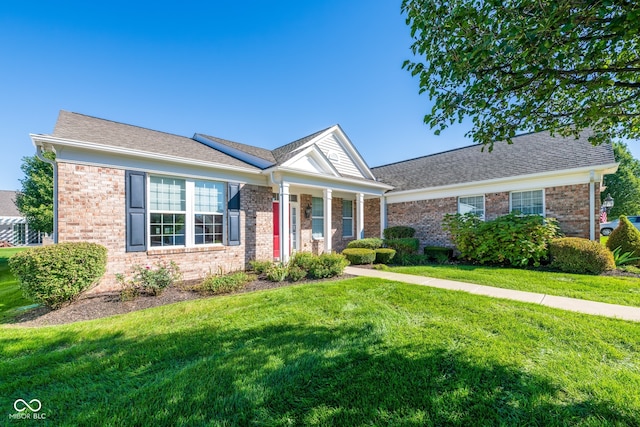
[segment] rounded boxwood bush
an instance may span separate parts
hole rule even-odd
[[[342,251],[342,253],[351,264],[356,265],[370,264],[374,262],[376,258],[376,253],[374,250],[363,248],[347,248]]]
[[[363,248],[370,249],[374,250],[382,247],[383,240],[379,238],[365,238],[351,241],[347,244],[347,248]]]
[[[620,253],[632,252],[632,257],[640,257],[640,231],[624,216],[620,216],[618,225],[609,236],[606,245],[612,251],[619,247],[621,248]]]
[[[550,253],[552,260],[551,266],[565,272],[583,274],[588,273],[595,274],[599,274],[605,271],[615,269],[615,265],[613,254],[606,248],[598,242],[592,241],[587,239],[567,237],[552,240],[550,244]]]
[[[80,242],[70,242],[53,245],[32,248],[11,257],[9,263],[12,272],[18,279],[22,290],[26,298],[45,305],[54,309],[59,308],[62,304],[75,300],[80,294],[98,281],[106,271],[107,249],[103,246],[94,243]]]
[[[375,250],[375,263],[380,264],[388,264],[394,257],[396,253],[397,252],[393,249],[389,248],[379,248]]]
[[[385,239],[395,239],[410,238],[414,237],[415,233],[415,229],[411,227],[407,226],[395,226],[387,228],[383,231],[383,235]]]

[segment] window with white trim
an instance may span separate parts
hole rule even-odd
[[[324,203],[323,198],[313,197],[312,200],[312,237],[317,239],[324,237]]]
[[[466,214],[468,213],[477,215],[480,218],[484,220],[485,213],[485,209],[484,194],[479,196],[475,196],[459,197],[458,202],[458,213],[462,214]]]
[[[224,184],[219,182],[200,181],[196,181],[194,195],[194,242],[196,245],[207,244],[222,243],[223,239],[224,192]]]
[[[150,243],[152,247],[163,246],[180,246],[185,245],[186,191],[186,181],[182,179],[152,176],[150,179],[149,194],[150,224]]]
[[[184,246],[215,244],[223,243],[224,234],[225,194],[225,183],[212,181],[192,180],[159,176],[149,176],[149,241],[151,247]]]
[[[346,238],[353,237],[353,201],[349,200],[343,200],[342,209],[342,220],[343,224],[342,231],[342,237]]]
[[[510,212],[523,215],[544,215],[544,195],[543,190],[535,190],[531,191],[511,192],[511,207]]]

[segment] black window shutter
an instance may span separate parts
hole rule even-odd
[[[126,204],[126,251],[131,252],[146,251],[146,234],[147,230],[146,221],[147,217],[146,210],[146,173],[137,171],[125,171],[125,182],[126,186],[125,190]]]
[[[229,183],[228,184],[228,204],[227,208],[228,222],[228,245],[231,246],[240,245],[240,183]]]

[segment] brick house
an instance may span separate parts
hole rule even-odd
[[[328,252],[342,250],[351,239],[379,236],[387,225],[410,225],[416,228],[422,244],[450,244],[438,223],[444,214],[470,210],[490,219],[517,207],[525,213],[538,213],[557,217],[568,234],[594,238],[593,212],[597,212],[601,178],[617,168],[610,146],[592,147],[584,140],[558,140],[542,133],[518,137],[512,146],[497,143],[492,154],[482,153],[476,146],[371,169],[338,124],[277,148],[269,150],[198,133],[189,138],[61,110],[52,135],[30,135],[37,151],[56,152],[55,177],[54,240],[59,241],[92,241],[108,247],[108,270],[96,291],[116,287],[115,274],[128,272],[135,265],[149,265],[161,260],[177,261],[186,279],[197,279],[211,272],[242,270],[252,259],[276,259],[286,261],[294,251]]]

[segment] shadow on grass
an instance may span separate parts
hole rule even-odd
[[[627,413],[607,402],[567,398],[549,379],[525,373],[507,366],[476,362],[465,355],[436,348],[388,347],[380,338],[373,325],[365,323],[353,328],[306,327],[287,323],[242,329],[207,328],[132,339],[120,334],[80,340],[71,332],[61,331],[56,338],[25,355],[3,354],[0,416],[5,417],[15,399],[39,399],[50,423],[57,425],[384,425],[574,425],[582,422],[600,425],[640,425],[640,415]],[[2,348],[11,342],[2,340]]]

